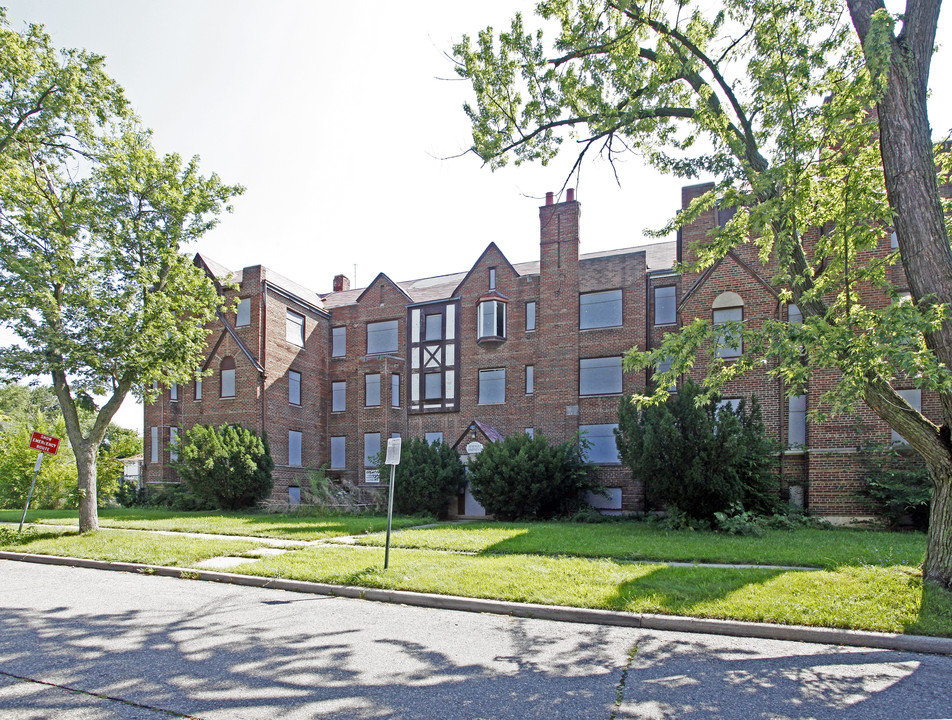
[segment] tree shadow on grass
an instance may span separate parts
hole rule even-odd
[[[777,569],[683,567],[659,566],[636,578],[618,585],[616,592],[607,602],[612,609],[650,612],[679,615],[693,615],[699,605],[722,599],[750,585],[764,583],[788,571]]]
[[[922,598],[919,612],[915,621],[905,625],[904,632],[910,634],[947,636],[952,636],[952,591],[945,590],[930,583],[922,583]]]

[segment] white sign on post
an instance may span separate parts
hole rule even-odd
[[[402,440],[401,438],[390,438],[387,442],[387,451],[385,463],[387,465],[397,465],[400,463]]]

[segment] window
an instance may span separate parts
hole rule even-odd
[[[610,291],[581,294],[579,299],[580,305],[580,329],[586,329],[622,326],[622,290],[612,290]]]
[[[659,373],[668,372],[671,368],[672,364],[670,357],[659,363],[654,372]],[[668,387],[668,393],[673,393],[677,392],[677,388],[676,384],[673,384]]]
[[[717,356],[726,359],[735,358],[742,355],[742,339],[737,331],[729,331],[720,335],[717,341]],[[743,307],[713,309],[713,322],[715,326],[724,324],[728,322],[743,322]]]
[[[481,404],[500,404],[505,402],[505,369],[479,370],[479,397],[478,402]]]
[[[506,338],[506,303],[496,300],[487,300],[479,303],[478,332],[478,338]]]
[[[442,339],[443,334],[442,329],[442,314],[429,314],[425,316],[425,341],[434,341]]]
[[[238,304],[236,314],[236,326],[246,326],[250,325],[250,318],[251,302],[250,298],[241,298]]]
[[[369,374],[365,376],[365,406],[370,407],[375,407],[380,405],[380,394],[381,374]]]
[[[379,483],[379,470],[375,464],[377,456],[381,453],[381,437],[380,433],[364,433],[364,456],[365,478],[365,483]]]
[[[429,432],[424,434],[424,438],[426,443],[430,444],[439,443],[443,442],[443,432]]]
[[[654,288],[654,324],[659,325],[676,324],[676,286],[666,286]]]
[[[367,324],[367,354],[374,354],[398,351],[398,321],[394,320]]]
[[[615,440],[614,430],[618,427],[617,424],[595,424],[593,425],[579,425],[579,431],[590,445],[585,454],[585,461],[600,464],[620,464],[620,458]]]
[[[807,395],[800,395],[788,397],[788,446],[793,447],[802,446],[806,445],[806,427]]]
[[[803,323],[803,319],[802,314],[798,306],[794,304],[788,304],[788,323],[792,325],[798,325]]]
[[[400,374],[393,374],[391,377],[391,405],[396,408],[400,406]]]
[[[579,367],[579,377],[580,381],[579,390],[579,395],[597,395],[618,394],[622,393],[622,358],[618,356],[603,358],[581,359]]]
[[[346,326],[341,326],[332,328],[332,357],[342,357],[346,355]]]
[[[741,399],[739,398],[731,398],[718,401],[717,406],[718,412],[722,409],[729,409],[732,413],[737,413],[740,407]]]
[[[525,429],[525,434],[531,438],[534,438],[534,428],[530,427],[526,428]]]
[[[300,487],[292,486],[288,488],[288,496],[289,506],[294,507],[299,506],[301,502],[301,491]]]
[[[526,302],[525,327],[526,331],[534,331],[536,328],[536,315],[537,303],[534,301]]]
[[[170,386],[170,400],[174,402],[178,400],[178,384],[174,382]]]
[[[235,362],[233,357],[230,356],[223,358],[220,366],[221,372],[220,377],[221,381],[220,386],[220,394],[222,398],[234,397],[236,390]]]
[[[151,450],[150,457],[150,463],[158,463],[159,459],[159,438],[158,427],[152,426],[150,429]]]
[[[346,437],[342,436],[331,437],[330,468],[344,468],[346,463]]]
[[[489,289],[492,290],[496,289],[496,268],[491,266],[488,270],[489,278]]]
[[[170,461],[175,462],[179,460],[178,447],[178,428],[170,428],[170,442],[169,447]]]
[[[337,412],[346,410],[346,381],[334,381],[332,384],[332,411]]]
[[[916,410],[921,412],[921,390],[917,389],[898,390],[897,393]],[[908,444],[906,440],[896,431],[892,429],[891,434],[891,444]]]
[[[899,248],[898,237],[897,231],[893,230],[890,237],[890,250],[896,250]]]
[[[424,400],[438,400],[442,398],[442,373],[438,372],[424,373]]]
[[[286,319],[286,340],[290,343],[302,347],[304,346],[305,336],[305,317],[289,309],[288,308]]]
[[[299,431],[290,430],[288,434],[288,466],[299,467],[302,465],[302,433]]]
[[[202,398],[202,380],[198,378],[195,382],[195,390],[194,399],[199,402]]]
[[[301,375],[299,372],[291,370],[289,373],[289,403],[295,405],[301,405]]]
[[[525,369],[525,390],[526,394],[534,394],[534,365],[527,365]]]

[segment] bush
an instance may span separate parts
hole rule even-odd
[[[465,483],[465,469],[457,452],[449,445],[443,442],[429,443],[424,439],[411,437],[402,442],[400,463],[396,467],[393,506],[396,513],[409,515],[420,514],[437,516],[444,515],[451,500],[461,492]],[[381,465],[381,482],[388,478],[384,477],[387,468],[382,464],[386,454],[382,454]]]
[[[638,409],[626,398],[620,404],[616,441],[623,462],[630,467],[634,476],[644,481],[648,500],[652,505],[678,511],[697,521],[713,522],[716,513],[730,513],[739,506],[756,515],[772,515],[779,507],[778,479],[772,469],[775,462],[773,442],[767,437],[758,402],[752,397],[749,410],[743,400],[736,411],[727,406],[718,408],[717,397],[704,404],[696,404],[702,389],[689,380],[665,404]]]
[[[874,512],[886,520],[893,528],[908,527],[922,531],[928,529],[932,489],[932,483],[922,458],[911,451],[891,446],[872,445],[865,447],[861,453],[864,462],[867,482],[860,494],[870,505]]]
[[[221,506],[213,500],[197,496],[188,486],[181,484],[167,484],[169,485],[148,486],[139,491],[137,504],[147,507],[183,511],[194,511],[215,510]]]
[[[470,489],[475,499],[491,514],[501,519],[568,517],[576,513],[583,503],[583,494],[587,491],[599,492],[604,489],[592,478],[594,467],[583,460],[586,442],[575,440],[553,445],[542,435],[530,436],[519,433],[507,437],[499,442],[489,443],[469,464]]]
[[[271,473],[274,466],[266,439],[239,425],[223,425],[216,427],[197,425],[180,435],[179,460],[173,464],[180,477],[199,500],[212,503],[221,508],[231,510],[252,506],[270,495],[273,485]]]

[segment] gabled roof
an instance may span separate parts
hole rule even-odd
[[[692,287],[685,292],[678,306],[678,312],[682,309],[690,298],[703,286],[725,259],[730,258],[742,268],[771,295],[779,301],[779,295],[774,287],[769,284],[764,278],[737,255],[732,250],[728,250],[725,255],[720,258],[716,261],[700,275]]]
[[[322,298],[315,292],[287,278],[280,274],[262,266],[261,276],[263,281],[274,289],[281,291],[289,298],[319,311],[324,310]],[[197,253],[194,260],[195,264],[205,269],[215,282],[219,291],[223,290],[223,283],[229,283],[240,284],[243,280],[243,270],[232,271],[206,255]]]
[[[381,272],[374,279],[357,297],[354,301],[359,303],[367,292],[375,285],[382,280],[387,282],[399,292],[412,301],[410,297],[399,285],[389,278],[386,274]]]
[[[454,295],[458,294],[462,286],[469,278],[475,270],[489,253],[494,250],[501,256],[505,264],[518,276],[519,274],[495,243],[491,242],[479,257],[470,269],[459,283],[454,291]]]

